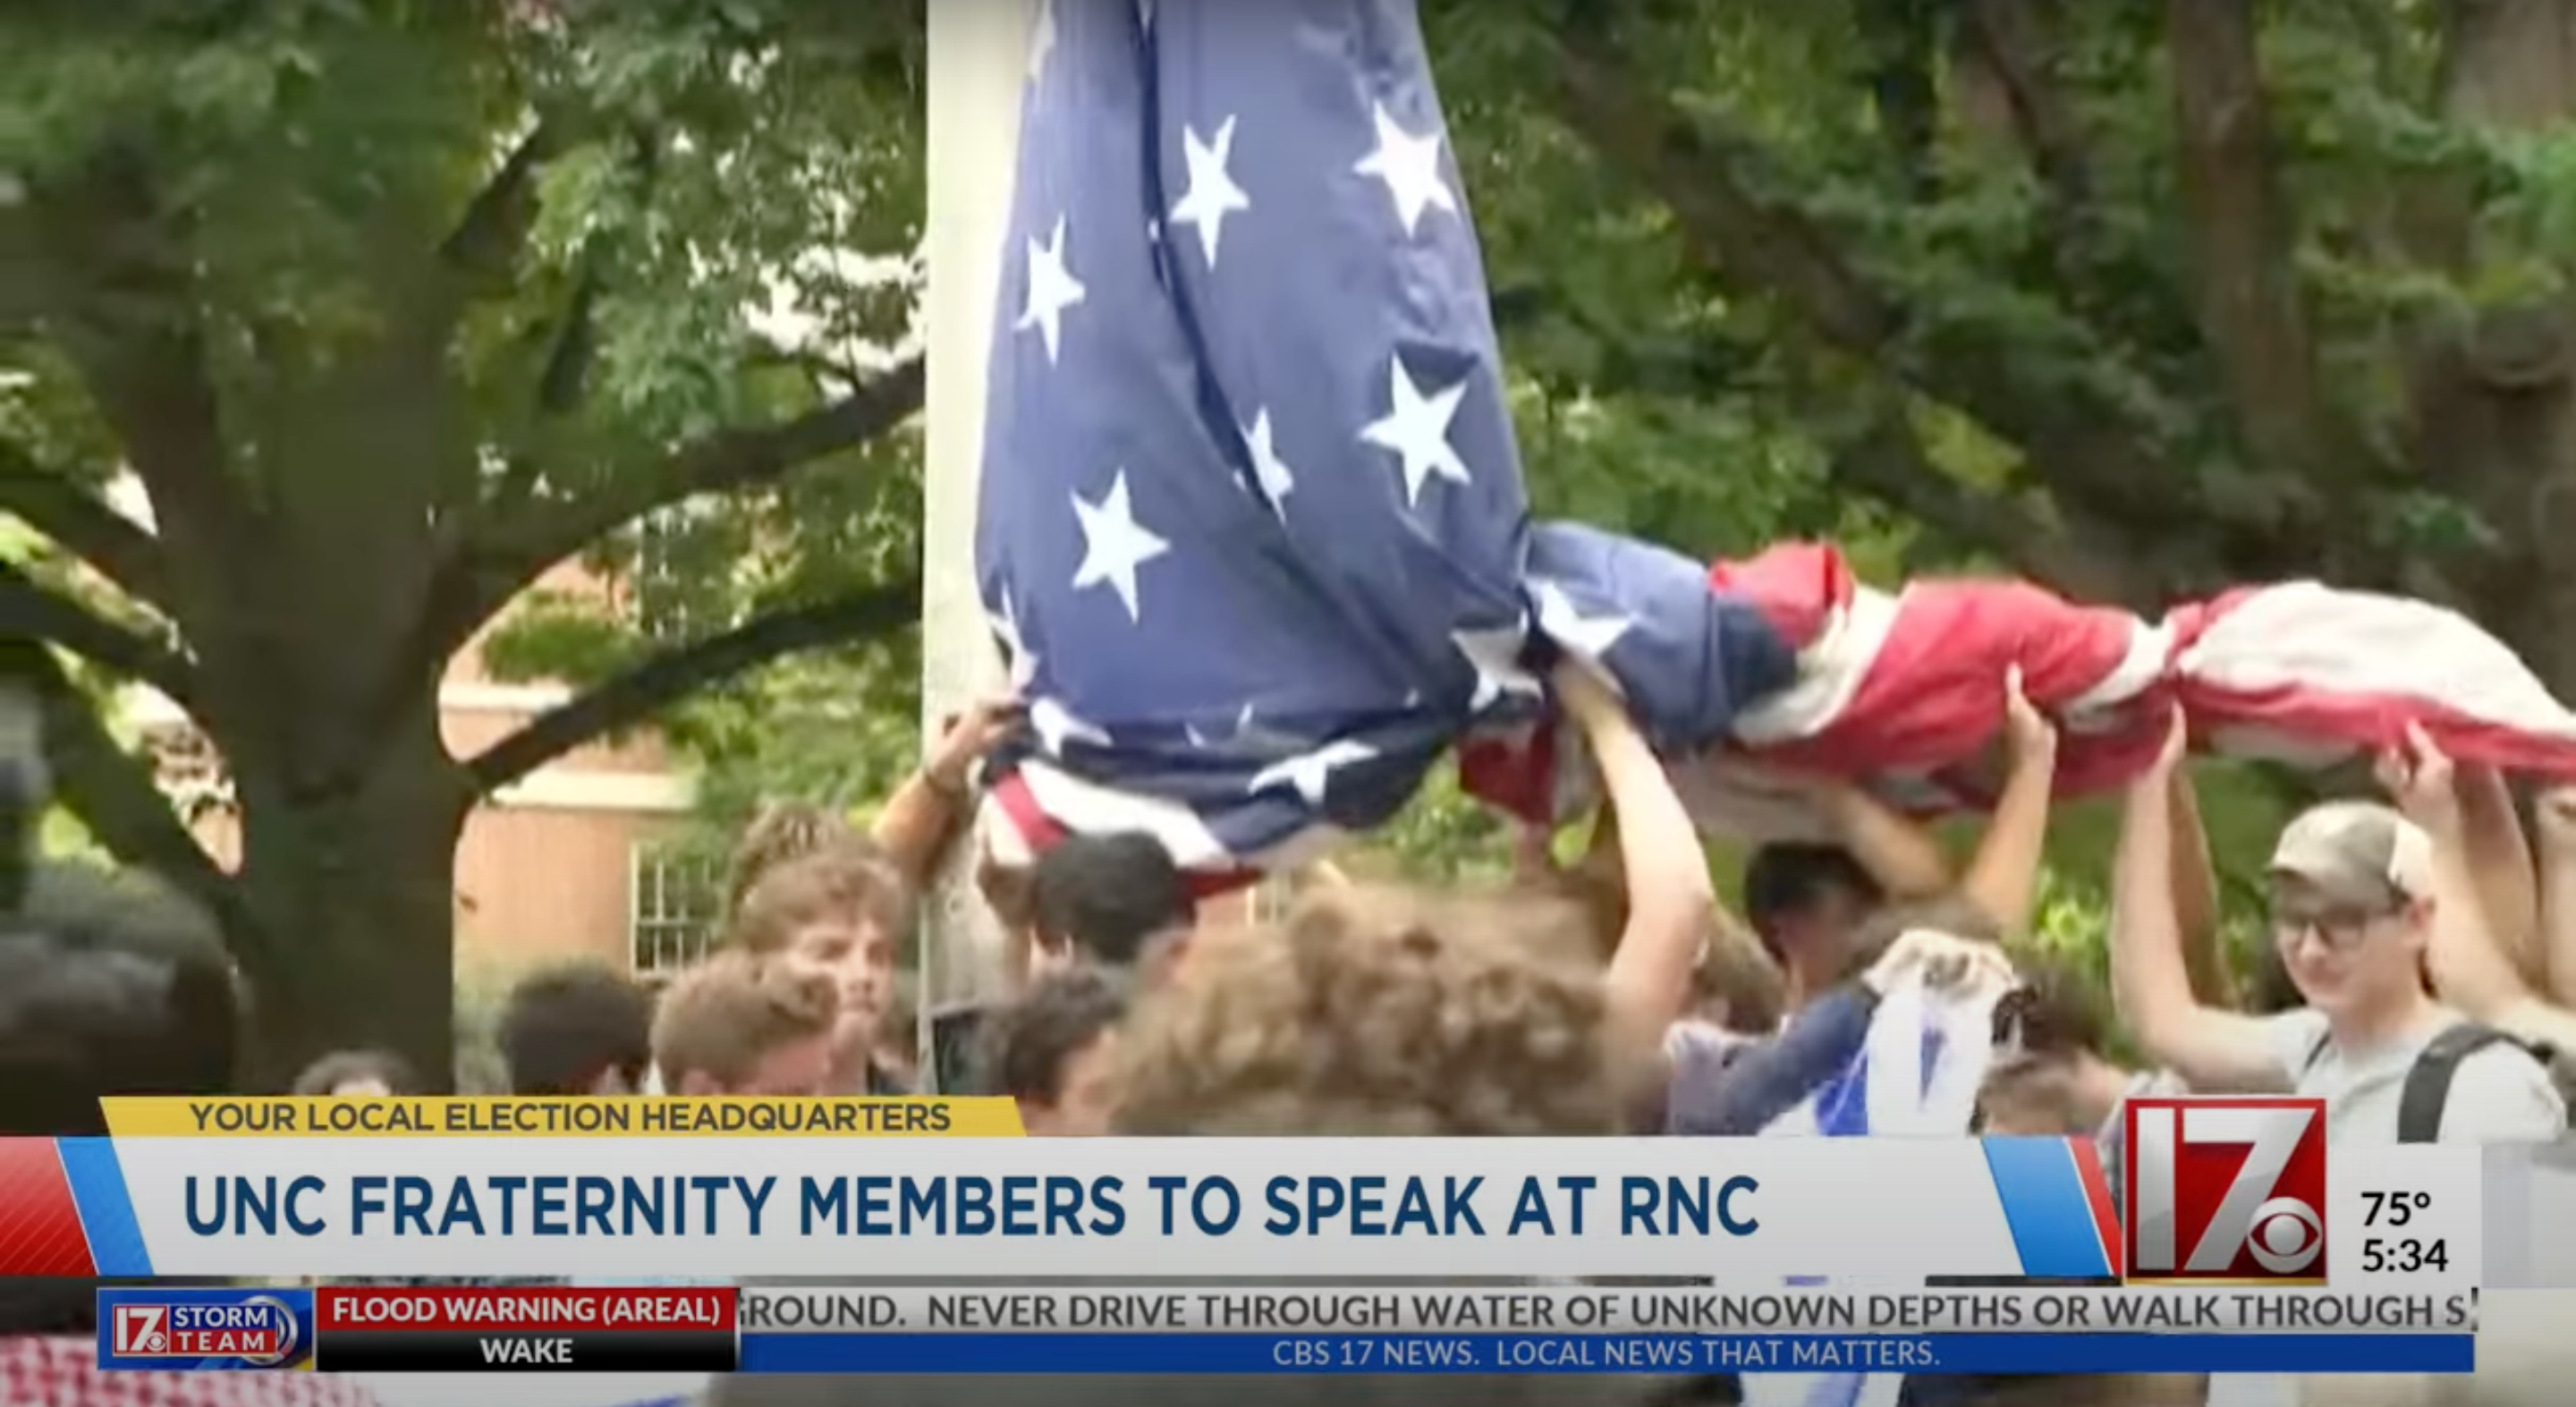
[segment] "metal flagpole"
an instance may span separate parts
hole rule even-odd
[[[976,0],[928,6],[928,109],[925,327],[927,352],[922,706],[925,735],[1005,677],[975,588],[973,546],[989,339],[1012,194],[1028,38],[1037,9],[1033,0]],[[937,1077],[933,1019],[940,1009],[990,994],[999,982],[1000,933],[973,882],[975,844],[960,845],[925,897],[918,1037],[922,1072]]]

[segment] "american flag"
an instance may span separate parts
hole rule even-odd
[[[1330,838],[1389,819],[1450,744],[1471,728],[1528,728],[1544,711],[1539,640],[1600,660],[1660,736],[1705,743],[1723,729],[1738,685],[1786,682],[1789,652],[1749,610],[1732,615],[1684,559],[1586,530],[1548,531],[1536,553],[1474,232],[1410,0],[1165,1],[1049,0],[1031,38],[1017,177],[992,345],[977,549],[981,598],[1031,709],[1032,739],[997,778],[998,836],[1039,850],[1067,831],[1148,830],[1200,876],[1232,876],[1304,859]]]

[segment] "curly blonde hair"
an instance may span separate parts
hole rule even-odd
[[[792,861],[857,839],[861,835],[845,817],[824,807],[806,803],[780,803],[767,806],[745,827],[730,858],[725,895],[725,913],[737,913],[747,895],[766,874]]]
[[[1309,897],[1276,926],[1199,935],[1172,980],[1145,1002],[1120,1046],[1120,1133],[1144,1135],[1539,1136],[1608,1135],[1620,1130],[1625,1093],[1596,970],[1561,955],[1584,949],[1580,936],[1538,934],[1529,914],[1495,901],[1445,901],[1394,892],[1337,891]]]
[[[866,923],[894,936],[906,933],[913,923],[915,898],[910,882],[883,849],[865,836],[853,833],[827,839],[817,849],[782,859],[757,873],[732,903],[725,930],[728,945],[755,952],[778,952],[790,947],[801,930],[824,923]]]

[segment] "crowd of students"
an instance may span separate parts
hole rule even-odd
[[[2006,783],[1971,861],[1957,873],[1923,827],[1829,777],[1738,778],[1798,796],[1833,840],[1764,846],[1744,877],[1741,917],[1721,905],[1695,825],[1619,701],[1583,670],[1565,669],[1552,682],[1593,757],[1607,799],[1580,859],[1559,865],[1552,836],[1531,836],[1513,884],[1488,893],[1387,890],[1324,878],[1273,923],[1202,925],[1186,879],[1148,835],[1067,839],[1024,872],[986,866],[982,884],[1008,932],[1004,992],[941,1025],[959,1039],[935,1065],[942,1090],[1012,1096],[1031,1135],[1763,1135],[1850,1064],[1884,995],[1902,984],[1998,996],[1997,1050],[1978,1113],[1988,1131],[2116,1136],[2120,1100],[2145,1088],[2324,1095],[2332,1144],[2547,1141],[2565,1133],[2566,1109],[2551,1051],[2576,1025],[2576,802],[2540,796],[2534,849],[2503,778],[2452,764],[2416,732],[2382,762],[2384,799],[2323,804],[2288,825],[2268,863],[2272,968],[2240,997],[2220,956],[2217,890],[2187,775],[2185,727],[2129,792],[2113,875],[2109,993],[2024,952],[2049,820],[2057,730],[2007,682]],[[979,762],[1021,725],[1014,705],[971,710],[864,830],[809,808],[774,810],[746,835],[729,888],[722,944],[657,994],[604,968],[540,972],[511,992],[497,1034],[513,1091],[530,1094],[890,1094],[913,1088],[912,1032],[895,1017],[898,957],[925,882],[967,830]],[[145,876],[37,861],[23,839],[0,849],[0,1134],[99,1133],[102,1094],[237,1091],[235,978],[205,917]],[[724,1404],[1078,1400],[1259,1401],[1736,1401],[1729,1379],[1328,1379],[1301,1381],[730,1380],[710,1390]],[[114,1394],[94,1370],[87,1283],[0,1283],[0,1405],[215,1401],[183,1383],[148,1399]],[[2224,1390],[2197,1379],[1917,1380],[1906,1401],[2224,1402]],[[324,1059],[296,1087],[307,1094],[381,1095],[426,1087],[392,1057],[355,1051]],[[355,1385],[310,1378],[232,1402],[361,1403]],[[0,770],[22,825],[41,794],[24,762]],[[2117,1018],[2145,1062],[2124,1065],[2107,1036]],[[2306,1400],[2359,1400],[2331,1380]]]

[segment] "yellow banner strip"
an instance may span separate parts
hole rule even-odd
[[[255,1098],[110,1098],[101,1101],[109,1131],[115,1138],[436,1137],[1019,1137],[1025,1134],[1015,1102],[1007,1098],[501,1097],[396,1097],[372,1098],[280,1096]]]

